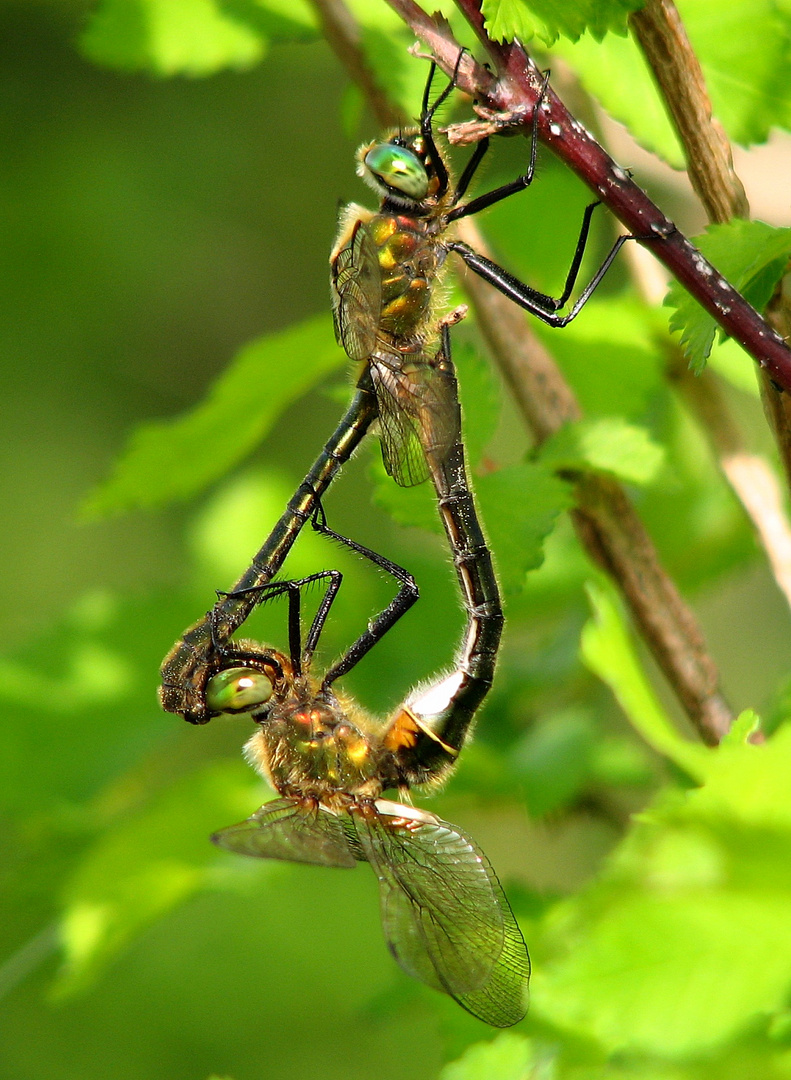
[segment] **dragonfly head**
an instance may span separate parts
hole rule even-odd
[[[357,152],[357,172],[380,196],[409,208],[421,203],[433,192],[434,171],[427,156],[423,139],[419,131],[411,134],[398,132],[386,140],[365,144]]]

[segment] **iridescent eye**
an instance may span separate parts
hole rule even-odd
[[[238,667],[225,670],[212,677],[207,684],[205,697],[208,710],[215,713],[234,713],[250,711],[265,703],[271,698],[273,691],[272,681],[264,674],[256,669]]]
[[[428,178],[425,167],[418,157],[408,149],[388,143],[378,143],[365,155],[364,164],[385,185],[417,201],[424,199],[428,191]]]

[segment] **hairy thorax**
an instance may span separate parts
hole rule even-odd
[[[383,751],[377,732],[371,729],[371,721],[355,706],[345,708],[346,703],[330,694],[324,702],[306,687],[301,694],[298,689],[285,701],[273,707],[266,720],[245,746],[246,757],[268,780],[280,795],[315,798],[327,806],[341,808],[349,796],[356,798],[375,798],[383,789],[382,763]]]
[[[370,220],[368,230],[376,246],[381,275],[381,307],[380,330],[396,338],[411,340],[420,333],[432,310],[432,302],[436,302],[436,289],[441,268],[441,250],[432,235],[431,221],[402,215],[379,213]]]

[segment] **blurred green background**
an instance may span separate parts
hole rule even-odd
[[[0,1077],[15,1080],[235,1078],[435,1077],[443,1063],[492,1033],[441,996],[411,982],[391,961],[382,942],[373,874],[243,862],[213,850],[207,835],[253,810],[265,793],[239,756],[251,725],[240,718],[193,730],[159,711],[155,698],[159,662],[176,637],[244,568],[340,415],[349,384],[344,362],[279,415],[267,437],[236,470],[188,502],[91,521],[80,510],[142,421],[166,420],[196,406],[241,346],[328,311],[328,260],[339,200],[366,199],[352,167],[355,145],[375,132],[324,42],[273,43],[261,64],[200,79],[119,72],[88,62],[77,47],[92,5],[63,1],[0,4],[1,446],[5,491],[0,614],[5,645],[0,666]],[[519,468],[528,442],[466,325],[457,335],[463,396],[484,511],[507,586],[508,629],[498,683],[454,782],[428,806],[472,832],[498,869],[541,967],[553,954],[552,907],[587,884],[629,828],[629,816],[663,791],[686,789],[677,760],[668,764],[636,737],[608,691],[578,659],[580,633],[591,612],[582,584],[592,575],[561,512],[569,495],[537,471],[532,481],[547,503],[541,511],[508,504],[495,467]],[[784,720],[789,618],[738,507],[713,466],[704,443],[663,384],[652,328],[621,296],[616,272],[611,289],[553,348],[591,417],[620,412],[664,447],[665,461],[633,492],[673,574],[696,603],[732,702]],[[368,707],[388,711],[414,682],[451,663],[462,620],[449,563],[438,537],[394,523],[426,513],[428,492],[394,493],[370,449],[362,452],[326,500],[330,524],[405,564],[420,582],[423,599],[347,683]],[[651,1035],[623,1043],[541,1004],[540,976],[526,1032],[561,1076],[725,1076],[725,1059],[786,1075],[760,1040],[768,1004],[751,1005],[701,1050],[681,1047],[669,1066]],[[515,216],[509,205],[487,215],[486,230],[507,264],[555,291],[568,263],[587,193],[558,166],[542,159],[540,181]],[[286,566],[292,576],[337,564],[347,577],[327,635],[327,657],[338,651],[390,595],[390,585],[345,554],[306,535]],[[487,186],[519,171],[524,145],[511,139],[486,174]],[[282,645],[283,612],[272,606],[255,618],[255,635]],[[755,395],[732,389],[732,406],[749,430],[762,425]],[[273,392],[310,360],[285,351],[269,375]],[[515,557],[506,541],[524,523],[528,537]],[[553,526],[544,565],[524,582]],[[672,194],[645,176],[661,201]],[[674,976],[660,998],[672,1005]]]

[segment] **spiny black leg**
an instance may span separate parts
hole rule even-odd
[[[567,276],[563,292],[556,302],[556,310],[562,308],[567,301],[575,285],[587,243],[592,215],[600,202],[596,201],[586,206],[574,256]]]
[[[445,218],[448,223],[477,213],[514,194],[526,189],[532,182],[535,172],[538,140],[537,136],[540,108],[548,85],[549,71],[544,73],[544,80],[532,114],[529,164],[525,174],[506,184],[472,200],[468,203],[451,211]],[[477,149],[463,173],[454,200],[454,206],[463,195],[486,150],[484,148],[479,157]],[[487,138],[478,145],[489,144]]]
[[[436,67],[436,63],[432,61],[428,79],[424,92],[421,113],[421,127],[426,121],[430,124],[436,111],[446,100],[455,86],[462,59],[467,50],[463,46],[459,51],[453,73],[448,84],[430,107],[428,102],[431,84]]]
[[[305,667],[309,666],[316,648],[329,612],[336,598],[343,579],[340,571],[334,570],[325,572],[330,578],[325,594],[320,604],[307,635],[304,648],[301,654],[301,660]]]
[[[322,682],[322,687],[327,688],[337,679],[350,671],[371,648],[379,641],[419,598],[419,590],[412,575],[397,564],[366,547],[331,530],[327,525],[323,507],[317,506],[312,522],[314,529],[322,534],[343,544],[381,568],[401,583],[398,593],[391,603],[370,622],[367,628],[338,661],[331,666]]]
[[[227,592],[220,590],[216,590],[216,595],[218,599],[241,597],[247,595],[258,594],[258,602],[263,602],[280,595],[285,591],[283,582],[269,582],[258,586],[232,592]],[[209,621],[213,650],[223,657],[234,650],[229,647],[229,640],[221,638],[218,629],[219,612],[214,608],[206,614]]]
[[[479,142],[466,165],[458,182],[452,201],[454,207],[463,197],[467,190],[482,160],[489,148],[490,144],[490,139],[486,137]]]
[[[602,280],[624,243],[630,240],[652,240],[659,239],[655,236],[640,236],[629,234],[619,236],[605,259],[594,276],[577,299],[568,314],[561,319],[556,325],[562,327],[572,321],[587,302]]]
[[[562,316],[557,314],[557,309],[563,302],[533,289],[490,260],[476,252],[468,246],[458,241],[451,241],[445,245],[448,250],[456,252],[472,270],[519,306],[526,310],[548,325],[559,329],[568,325],[580,312],[602,280],[624,243],[629,240],[657,240],[657,236],[640,236],[629,234],[618,237],[612,248],[594,276],[575,302],[570,312]],[[572,265],[572,270],[576,276],[576,269]]]
[[[262,603],[287,594],[289,599],[288,633],[290,657],[296,673],[300,674],[303,667],[308,665],[327,616],[342,583],[342,574],[336,570],[324,570],[296,580],[275,581],[228,593],[218,592],[218,597],[234,598],[258,594]],[[317,581],[327,582],[326,590],[307,636],[304,653],[301,646],[301,589]],[[233,651],[216,639],[214,624],[212,620],[212,640],[221,655]]]
[[[426,153],[434,168],[438,182],[437,197],[441,198],[447,191],[449,183],[449,178],[446,166],[438,150],[433,136],[432,123],[436,111],[445,101],[454,87],[461,61],[466,49],[460,48],[453,75],[448,85],[438,97],[433,104],[429,105],[430,90],[437,64],[432,60],[430,67],[423,98],[420,121],[420,129],[425,142]]]
[[[288,614],[288,629],[289,651],[291,661],[297,676],[302,675],[301,626],[301,597],[300,588],[289,587],[288,592],[289,609]]]

